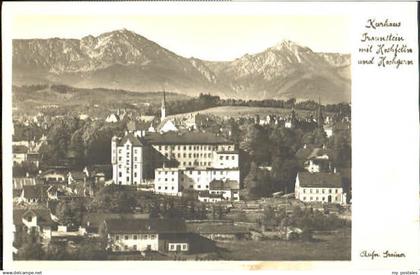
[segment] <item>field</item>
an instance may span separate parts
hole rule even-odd
[[[314,235],[315,241],[294,241],[272,240],[257,241],[249,240],[240,241],[218,242],[217,245],[220,249],[219,255],[225,260],[256,260],[279,261],[310,260],[351,260],[351,232],[350,228],[340,229],[337,233],[327,234],[322,234]]]
[[[264,117],[268,115],[278,115],[285,116],[290,114],[291,109],[280,108],[268,107],[260,107],[238,106],[218,106],[220,107],[215,107],[194,112],[174,115],[168,117],[183,117],[187,116],[191,114],[198,114],[196,113],[204,114],[208,114],[213,115],[219,117],[231,117],[235,118],[259,115],[260,117]],[[314,112],[303,110],[296,110],[296,113],[300,116],[305,117]]]

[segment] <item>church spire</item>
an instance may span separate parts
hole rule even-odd
[[[321,104],[320,95],[318,98],[318,104],[317,119],[318,127],[323,127],[324,121],[324,119],[322,113]]]
[[[161,121],[163,121],[165,119],[166,115],[166,97],[165,90],[163,90],[163,95],[161,109]]]

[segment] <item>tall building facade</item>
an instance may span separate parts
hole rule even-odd
[[[143,183],[145,179],[144,174],[144,145],[139,138],[132,133],[127,133],[123,138],[113,137],[111,143],[111,160],[113,168],[113,183],[121,185],[134,185]]]

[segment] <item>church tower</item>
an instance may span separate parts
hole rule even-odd
[[[161,108],[161,121],[163,121],[165,119],[166,115],[166,104],[165,89],[163,92],[163,96]]]
[[[319,96],[318,103],[317,120],[318,127],[321,128],[322,128],[324,123],[324,119],[321,108],[321,103],[320,98]]]

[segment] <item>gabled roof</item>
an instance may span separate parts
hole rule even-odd
[[[118,145],[124,145],[128,140],[134,146],[144,146],[144,145],[140,140],[140,139],[135,136],[131,133],[127,133],[119,142]]]
[[[220,136],[211,133],[195,132],[186,132],[182,133],[178,132],[169,132],[161,134],[155,133],[150,133],[146,134],[145,139],[147,142],[153,145],[158,145],[162,144],[164,145],[169,144],[167,145],[176,144],[185,144],[189,145],[190,144],[206,145],[229,144],[233,143],[229,141]]]
[[[20,221],[21,223],[22,218],[26,218],[25,219],[30,216],[36,216],[37,218],[37,224],[40,225],[52,225],[55,223],[54,222],[51,217],[51,213],[49,209],[43,208],[32,208],[27,210],[20,216]],[[16,217],[16,222],[20,223],[17,221],[18,217]],[[15,221],[15,217],[14,217],[14,221]],[[15,216],[15,212],[14,215]]]
[[[235,180],[225,180],[227,181],[219,180],[214,180],[209,183],[209,190],[235,190],[239,189],[239,182]]]
[[[341,188],[342,186],[342,178],[340,174],[336,173],[328,173],[324,172],[316,173],[303,172],[299,172],[297,176],[299,180],[299,183],[300,187],[304,187],[325,188]]]
[[[296,157],[299,159],[303,160],[303,159],[307,160],[321,156],[325,154],[331,157],[332,151],[329,149],[325,149],[311,145],[309,145],[305,148],[300,148],[296,153]]]
[[[179,233],[186,232],[186,226],[184,220],[176,219],[106,219],[105,222],[109,233],[153,233],[157,234],[162,233]]]
[[[47,199],[47,191],[49,187],[49,185],[25,185],[27,186],[23,186],[23,194],[24,198],[29,199],[37,199],[42,200]]]

